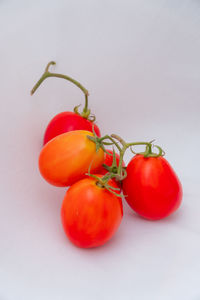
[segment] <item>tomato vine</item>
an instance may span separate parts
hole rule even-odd
[[[32,95],[34,94],[36,90],[37,90],[44,80],[50,77],[55,77],[64,79],[71,82],[81,89],[85,96],[85,104],[82,112],[80,114],[78,110],[78,109],[80,105],[74,107],[74,112],[79,115],[80,115],[84,118],[90,120],[88,121],[94,122],[96,119],[95,115],[91,114],[91,110],[88,107],[88,99],[89,93],[88,91],[81,83],[67,75],[60,74],[58,73],[54,73],[49,71],[49,67],[52,65],[54,65],[57,63],[54,61],[50,61],[47,65],[44,72],[40,78],[36,83],[32,89],[30,93]]]
[[[123,195],[115,192],[116,190],[120,191],[120,188],[114,188],[114,192],[112,187],[107,184],[110,179],[115,179],[121,183],[127,176],[126,167],[123,167],[123,159],[126,151],[129,147],[133,154],[142,154],[146,158],[151,157],[155,157],[164,156],[165,154],[164,150],[160,146],[152,144],[154,140],[147,142],[132,142],[128,143],[124,141],[121,137],[115,134],[107,135],[99,138],[93,130],[93,136],[88,136],[88,138],[96,144],[96,152],[100,148],[109,155],[111,155],[105,148],[106,145],[111,145],[116,147],[119,152],[119,163],[117,167],[115,151],[113,147],[113,162],[111,167],[104,164],[103,166],[109,171],[101,178],[96,175],[91,174],[89,170],[87,175],[96,179],[97,181],[97,185],[101,186],[101,187],[105,188],[114,194],[118,196],[123,197]],[[134,146],[139,146],[141,145],[146,147],[144,152],[135,152],[133,149]],[[155,147],[158,151],[158,153],[152,151]]]

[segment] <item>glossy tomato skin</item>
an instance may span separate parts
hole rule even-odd
[[[172,168],[165,158],[161,157],[148,157],[146,158],[142,155],[136,155],[129,163],[127,167],[127,176],[123,182],[123,192],[126,197],[125,198],[128,203],[133,210],[143,217],[152,220],[156,220],[164,218],[168,216],[172,213],[177,210],[181,203],[182,199],[182,187],[180,182],[177,176]]]
[[[86,172],[87,173],[90,166],[92,171],[96,170],[103,163],[104,159],[104,151],[100,148],[96,153],[96,147],[95,143],[89,140],[87,136],[93,136],[92,132],[80,130],[78,131],[73,131],[59,135],[45,144],[40,153],[39,160],[39,169],[41,174],[46,181],[53,185],[58,186],[68,186],[79,180],[84,177]]]
[[[81,180],[77,182],[68,189],[63,202],[61,210],[61,218],[64,230],[70,241],[75,245],[82,248],[87,248],[96,247],[105,244],[114,234],[118,228],[121,222],[123,214],[123,211],[121,198],[114,195],[107,190],[96,185],[96,180],[90,177]],[[116,183],[110,179],[109,184],[115,187],[117,187]]]
[[[95,123],[88,120],[77,114],[73,112],[62,112],[58,114],[49,122],[49,123],[45,131],[44,138],[44,144],[45,144],[52,139],[57,136],[66,132],[77,130],[84,130],[92,132],[93,131],[93,127],[94,125],[94,130],[98,137],[99,135],[100,137],[100,131],[98,127]]]

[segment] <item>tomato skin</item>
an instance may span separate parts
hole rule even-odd
[[[127,176],[123,182],[123,192],[126,197],[125,198],[131,208],[143,217],[152,220],[156,220],[164,218],[168,216],[172,213],[177,210],[181,203],[182,199],[182,186],[177,176],[172,168],[165,158],[161,157],[148,157],[146,158],[142,155],[135,155],[129,163],[126,170],[127,172]]]
[[[93,127],[94,125],[94,130],[96,134],[100,137],[100,131],[98,127],[95,123],[88,120],[77,114],[73,112],[62,112],[58,114],[49,122],[49,123],[45,131],[43,144],[45,144],[50,140],[57,136],[66,132],[77,130],[80,130],[93,131]]]
[[[70,241],[75,245],[82,248],[87,248],[96,247],[104,244],[111,238],[118,228],[121,222],[123,214],[123,211],[121,198],[111,193],[107,190],[96,185],[96,180],[90,177],[81,180],[77,182],[69,188],[64,198],[61,210],[61,218],[64,230]],[[115,187],[117,187],[116,183],[110,179],[109,184]]]
[[[95,143],[89,140],[87,136],[93,136],[92,132],[80,130],[78,131],[73,131],[62,134],[49,141],[42,149],[40,153],[39,160],[39,169],[41,174],[47,182],[53,185],[58,186],[68,186],[79,180],[84,177],[88,170],[91,164],[91,171],[93,171],[99,167],[103,163],[104,159],[104,151],[100,148],[96,153],[96,147]]]

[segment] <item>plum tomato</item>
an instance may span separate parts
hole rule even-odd
[[[98,186],[96,179],[90,177],[81,180],[72,185],[68,190],[65,195],[61,210],[61,218],[64,230],[70,241],[77,246],[83,248],[87,248],[96,247],[105,244],[114,234],[118,228],[121,222],[123,214],[123,211],[121,198],[115,195],[103,187]],[[117,189],[116,183],[112,179],[107,183]]]
[[[46,144],[45,144],[40,153],[39,160],[39,169],[41,174],[46,181],[53,185],[58,186],[68,186],[79,180],[84,177],[90,167],[92,172],[98,168],[102,164],[104,160],[104,151],[100,148],[96,153],[96,146],[94,142],[90,140],[87,136],[93,136],[93,133],[88,131],[78,130],[76,131],[71,131],[60,135],[51,140]]]
[[[144,157],[141,153],[132,158],[127,167],[127,176],[123,182],[123,192],[128,203],[133,210],[143,217],[152,220],[161,219],[168,216],[172,213],[177,210],[181,203],[182,199],[182,186],[176,174],[166,159],[161,156],[159,157]]]
[[[57,136],[66,132],[78,130],[84,130],[88,131],[93,132],[93,127],[96,134],[96,135],[100,137],[100,131],[97,125],[93,122],[73,112],[62,112],[58,114],[49,122],[49,123],[45,131],[43,144],[45,144],[52,139]]]

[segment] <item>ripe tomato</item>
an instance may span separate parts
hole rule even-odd
[[[58,135],[62,134],[66,132],[77,130],[82,130],[93,131],[93,127],[94,125],[94,130],[96,134],[100,137],[100,131],[98,127],[95,123],[88,120],[77,114],[73,112],[62,112],[58,114],[57,114],[49,123],[45,131],[44,138],[44,144],[45,144],[50,140]]]
[[[133,210],[143,217],[151,220],[155,220],[163,218],[168,216],[176,210],[177,210],[180,205],[182,198],[182,188],[178,178],[170,165],[167,160],[162,157],[146,157],[146,158],[142,155],[135,155],[129,163],[126,170],[127,172],[127,176],[123,182],[123,190],[126,200]]]
[[[79,247],[85,248],[96,247],[104,244],[111,238],[118,228],[121,222],[123,214],[122,202],[120,197],[118,197],[110,192],[108,190],[97,185],[96,179],[90,177],[81,180],[72,185],[67,192],[64,199],[61,210],[61,217],[64,230],[66,234],[72,243]],[[118,187],[114,181],[110,180],[108,184],[116,188]]]
[[[95,143],[89,140],[87,136],[93,136],[92,132],[80,130],[78,131],[73,131],[66,133],[60,135],[51,140],[45,145],[41,151],[39,158],[39,168],[40,172],[44,179],[53,185],[58,186],[68,186],[72,184],[78,180],[84,177],[91,164],[91,171],[92,171],[99,167],[103,163],[104,159],[104,151],[100,148],[96,153],[96,147]]]

